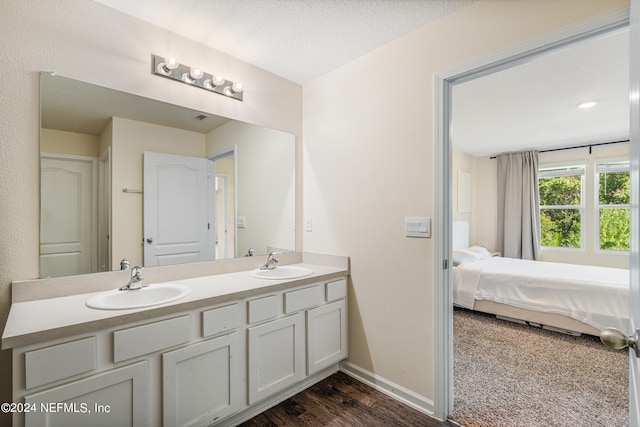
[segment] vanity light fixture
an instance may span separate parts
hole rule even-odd
[[[157,75],[164,77],[206,90],[238,100],[243,102],[243,86],[241,82],[234,82],[227,80],[219,74],[210,74],[205,72],[198,68],[179,63],[175,58],[169,57],[164,57],[152,54],[152,72]]]

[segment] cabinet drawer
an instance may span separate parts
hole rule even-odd
[[[279,313],[280,309],[279,307],[277,295],[271,295],[264,297],[248,301],[248,323],[251,324],[275,318]]]
[[[190,337],[191,321],[191,316],[184,316],[114,332],[114,363],[158,351],[188,342]]]
[[[345,278],[330,282],[326,283],[326,296],[327,302],[329,302],[344,298],[345,298],[347,294],[347,289],[346,280]]]
[[[239,304],[234,304],[205,311],[202,313],[203,329],[202,331],[203,337],[207,337],[211,336],[238,328],[240,324],[240,313]]]
[[[26,388],[28,389],[90,371],[96,368],[96,341],[94,337],[90,337],[84,339],[45,348],[25,353]]]
[[[323,303],[325,297],[324,286],[320,285],[294,291],[288,292],[284,294],[285,308],[285,312],[286,314],[312,307]]]

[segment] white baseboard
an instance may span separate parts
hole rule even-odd
[[[423,413],[432,417],[434,416],[434,403],[430,400],[386,379],[379,376],[348,361],[344,361],[340,363],[340,371],[403,403]]]

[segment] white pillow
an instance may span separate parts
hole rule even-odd
[[[453,251],[453,265],[456,266],[464,263],[473,262],[477,261],[481,259],[479,254],[473,252],[466,249],[462,249]]]
[[[485,248],[480,246],[472,246],[468,248],[468,250],[478,254],[481,256],[481,259],[485,259],[490,258],[492,257],[491,253]]]

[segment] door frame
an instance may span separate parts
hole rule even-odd
[[[640,0],[631,0],[630,25],[630,131],[631,151],[630,155],[631,191],[631,226],[630,259],[630,307],[631,331],[640,329],[640,231],[636,228],[640,222],[640,185],[633,186],[633,182],[640,183]],[[629,379],[629,426],[634,427],[640,426],[640,382],[640,359],[634,356],[630,350]]]
[[[221,231],[217,229],[218,223],[217,215],[214,215],[214,221],[217,223],[213,226],[216,227],[216,235],[215,239],[217,243],[217,255],[215,259],[226,259],[229,246],[229,232],[228,228],[229,220],[228,199],[229,175],[227,174],[214,173],[214,178],[218,184],[214,186],[214,197],[216,197],[217,188],[221,186],[223,195],[221,203],[223,203],[221,207],[216,205],[216,211],[223,211],[221,223],[223,224],[224,231],[223,229],[223,254],[220,256],[220,246],[218,236],[218,232]],[[217,197],[215,202],[218,202]]]
[[[98,174],[97,183],[98,187],[97,218],[97,228],[98,232],[97,239],[97,256],[98,264],[97,271],[109,271],[113,270],[112,260],[111,225],[111,148],[110,145],[98,159]],[[102,267],[104,263],[104,270]]]
[[[630,26],[630,7],[623,7],[498,51],[478,59],[436,74],[435,79],[435,188],[435,223],[441,225],[434,230],[434,265],[438,266],[434,272],[434,330],[434,381],[435,385],[434,408],[434,416],[439,419],[447,419],[453,407],[453,306],[452,275],[449,266],[452,253],[452,169],[451,156],[452,90],[454,85],[475,79],[534,59],[547,54],[551,51],[618,29]],[[631,0],[637,5],[640,0]]]
[[[238,258],[238,246],[237,242],[238,230],[237,224],[238,208],[238,157],[238,148],[236,143],[232,148],[208,156],[208,160],[215,162],[216,160],[228,157],[232,157],[233,161],[233,210],[234,214],[233,221],[233,258]],[[214,174],[218,172],[214,167]]]

